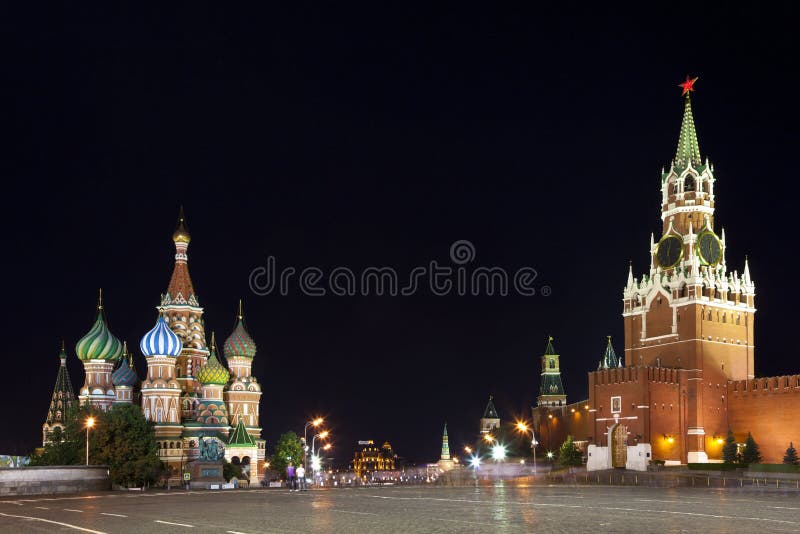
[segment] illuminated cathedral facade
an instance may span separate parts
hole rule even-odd
[[[241,300],[234,328],[218,352],[213,332],[208,344],[202,309],[196,295],[188,268],[188,249],[191,239],[182,214],[173,237],[176,252],[173,272],[165,294],[161,296],[153,328],[141,338],[139,347],[147,363],[146,377],[140,381],[129,348],[112,334],[108,327],[101,295],[94,324],[88,333],[78,341],[75,351],[84,366],[85,380],[76,400],[65,364],[67,355],[63,348],[59,356],[61,362],[50,408],[43,429],[43,443],[47,443],[55,428],[63,427],[66,411],[74,401],[106,411],[120,404],[140,403],[146,420],[153,422],[160,458],[173,476],[179,476],[189,462],[198,459],[201,441],[216,440],[225,450],[225,459],[240,466],[251,482],[258,482],[265,471],[265,443],[261,436],[259,405],[262,387],[252,373],[252,364],[256,354],[256,346],[245,327]]]

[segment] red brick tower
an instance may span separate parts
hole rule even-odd
[[[727,430],[725,389],[728,380],[740,380],[754,377],[753,355],[754,287],[745,258],[743,274],[728,271],[725,254],[726,243],[724,229],[719,236],[714,227],[715,181],[713,165],[701,158],[693,120],[690,96],[695,80],[687,78],[684,87],[685,106],[676,155],[668,171],[662,173],[661,187],[663,234],[656,244],[651,236],[649,273],[637,280],[630,269],[623,297],[626,367],[672,368],[679,371],[681,385],[677,407],[679,456],[684,462],[707,462],[706,444],[714,436],[724,435]],[[654,441],[660,431],[657,418],[649,416],[653,428],[645,440]],[[652,408],[653,404],[647,399],[641,399],[639,408]]]

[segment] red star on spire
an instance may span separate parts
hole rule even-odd
[[[683,89],[682,96],[694,91],[694,85],[698,79],[698,76],[692,79],[688,74],[684,83],[677,85]]]

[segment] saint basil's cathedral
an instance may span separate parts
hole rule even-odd
[[[140,402],[145,418],[154,423],[160,458],[175,476],[189,462],[198,458],[201,440],[218,440],[227,460],[241,466],[251,482],[257,482],[264,472],[265,446],[259,422],[260,384],[250,372],[257,347],[245,328],[241,302],[235,327],[222,346],[227,367],[221,362],[213,332],[208,346],[202,311],[189,274],[187,253],[190,237],[181,211],[178,227],[173,235],[176,251],[174,269],[166,293],[162,297],[155,326],[141,338],[139,347],[147,362],[147,376],[140,383],[129,348],[111,333],[107,324],[101,295],[94,324],[88,333],[78,341],[75,350],[84,367],[86,377],[76,401],[106,411],[118,405]],[[67,409],[76,399],[66,367],[67,354],[63,346],[59,357],[61,362],[49,411],[43,427],[43,442],[47,444],[54,429],[63,426]]]

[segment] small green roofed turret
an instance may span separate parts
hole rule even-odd
[[[602,369],[606,369],[622,367],[623,365],[622,359],[617,357],[614,350],[611,340],[610,334],[607,338],[607,345],[603,354],[603,356],[598,366],[598,370]]]
[[[238,423],[229,437],[228,442],[229,446],[248,447],[255,447],[256,445],[255,441],[252,436],[248,433],[244,423],[244,418],[239,416]]]

